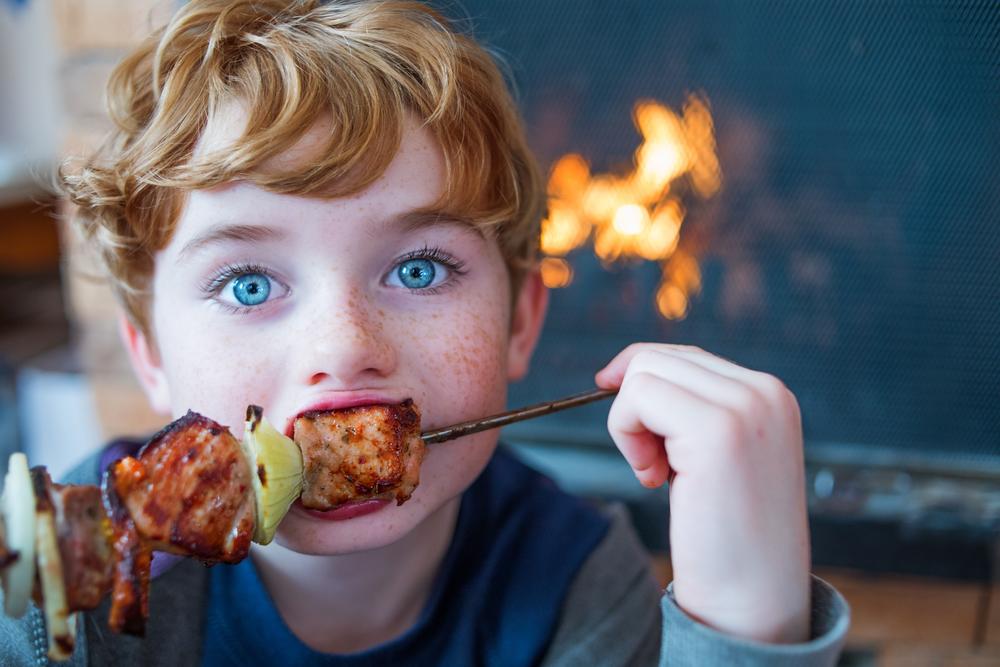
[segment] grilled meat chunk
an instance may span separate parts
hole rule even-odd
[[[118,465],[124,461],[136,461],[128,457],[109,467],[103,481],[102,494],[113,532],[114,568],[108,626],[113,632],[123,632],[136,636],[143,636],[148,615],[148,594],[152,554],[152,550],[148,543],[142,539],[117,490],[119,480],[117,475],[128,472]]]
[[[131,518],[139,535],[155,549],[198,558],[210,562],[238,562],[248,555],[255,521],[255,501],[250,478],[251,471],[240,444],[224,426],[190,411],[159,432],[145,445],[136,458],[126,457],[112,466],[114,489]]]
[[[112,545],[112,527],[103,506],[100,488],[92,485],[65,485],[53,484],[51,495],[56,514],[56,523],[59,551],[61,556],[69,611],[94,609],[111,588],[114,569]]]
[[[400,504],[408,500],[419,481],[419,470],[424,454],[424,443],[420,436],[420,414],[412,400],[408,399],[397,405],[360,406],[344,409],[305,412],[295,420],[293,438],[302,450],[304,469],[304,486],[301,498],[302,506],[313,509],[326,510],[351,501],[378,497],[393,498]]]

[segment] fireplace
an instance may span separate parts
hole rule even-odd
[[[994,3],[970,0],[946,3],[643,1],[612,3],[560,0],[465,0],[458,17],[508,61],[533,146],[550,173],[550,205],[543,238],[546,282],[553,287],[549,317],[531,375],[511,391],[512,406],[558,397],[592,387],[592,374],[624,345],[637,339],[689,343],[782,378],[798,396],[804,417],[811,503],[819,558],[835,563],[850,556],[836,553],[839,526],[895,540],[933,555],[936,544],[969,544],[968,560],[948,552],[947,564],[876,562],[866,564],[975,578],[988,576],[989,545],[1000,528],[1000,350],[1000,181],[995,170],[1000,149],[1000,16]],[[630,499],[638,516],[665,497],[640,491],[617,465],[604,427],[607,405],[596,405],[509,428],[506,439],[576,489]],[[653,248],[637,243],[658,224]],[[881,544],[871,552],[901,553]]]

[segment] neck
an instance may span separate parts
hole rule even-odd
[[[251,555],[266,588],[284,621],[296,636],[312,649],[327,653],[348,653],[360,651],[396,638],[413,626],[425,605],[441,563],[454,533],[460,498],[456,497],[399,540],[383,547],[362,552],[331,556],[320,556],[297,553],[274,543],[265,547],[254,546]]]

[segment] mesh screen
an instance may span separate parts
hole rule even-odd
[[[691,205],[681,241],[698,254],[704,285],[683,322],[666,321],[657,314],[652,300],[661,272],[655,263],[605,268],[584,248],[570,256],[576,273],[573,285],[553,292],[549,318],[530,378],[513,388],[512,404],[555,397],[590,387],[593,373],[627,342],[643,339],[696,344],[740,363],[777,374],[796,392],[802,406],[808,443],[851,443],[900,452],[1000,458],[1000,271],[1000,215],[1000,5],[995,2],[713,2],[702,0],[603,2],[579,0],[465,0],[450,13],[470,20],[476,35],[501,52],[510,65],[534,147],[546,164],[568,152],[582,152],[600,171],[627,165],[639,139],[631,120],[632,104],[649,97],[679,109],[688,91],[702,91],[711,103],[724,181],[715,198]],[[601,439],[606,406],[595,406],[539,424],[541,430]]]

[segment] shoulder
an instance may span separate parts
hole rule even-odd
[[[657,663],[661,638],[660,590],[652,574],[649,557],[633,528],[625,507],[620,504],[611,504],[601,510],[610,522],[609,530],[580,569],[565,598],[558,628],[544,662],[547,667],[583,664],[624,665],[648,665]]]
[[[492,514],[501,514],[506,517],[528,511],[527,507],[534,512],[539,509],[538,505],[544,504],[544,513],[573,513],[607,527],[610,521],[596,505],[577,496],[565,492],[549,477],[522,462],[517,456],[505,447],[500,447],[484,471],[467,493],[476,496],[477,501],[486,503],[485,510]]]
[[[100,485],[104,471],[110,463],[125,456],[133,455],[141,448],[142,442],[129,439],[119,439],[111,442],[99,450],[90,454],[69,471],[60,482],[64,484],[91,485]]]
[[[514,456],[502,449],[497,452],[482,474],[464,494],[452,546],[442,570],[448,573],[447,585],[442,591],[444,597],[461,606],[463,616],[478,619],[475,632],[481,656],[489,656],[488,664],[537,664],[546,651],[558,627],[564,600],[583,566],[607,534],[611,521],[588,502],[562,491],[553,481],[518,461]]]

